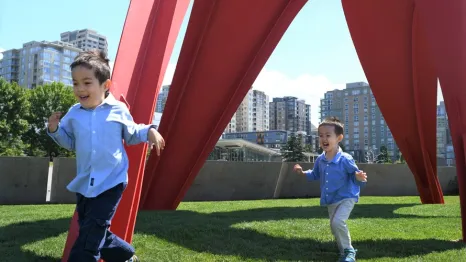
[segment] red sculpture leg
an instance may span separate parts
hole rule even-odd
[[[370,0],[342,0],[345,15],[356,50],[378,105],[401,151],[414,175],[422,203],[443,203],[443,195],[436,174],[436,76],[429,54],[423,53],[426,49],[423,31],[419,29],[413,1],[397,0],[374,1]]]
[[[441,87],[449,120],[449,125],[454,147],[458,182],[460,194],[460,199],[462,222],[463,242],[466,238],[466,156],[465,152],[466,144],[466,105],[465,101],[466,95],[466,2],[462,0],[451,0],[447,2],[439,0],[422,0],[415,2],[419,8],[423,26],[426,30],[430,46],[436,65]]]
[[[123,31],[112,78],[114,84],[111,91],[115,97],[124,101],[129,105],[135,121],[141,123],[151,123],[157,94],[161,85],[171,53],[184,16],[189,4],[189,0],[173,0],[169,1],[157,0],[148,1],[144,0],[133,0],[130,5]],[[146,145],[125,147],[130,161],[129,170],[129,182],[112,223],[111,229],[114,233],[127,241],[131,242],[133,234],[140,197],[146,150]],[[66,244],[62,261],[67,261],[70,250],[78,234],[77,218],[75,213],[72,221]]]
[[[159,161],[152,154],[145,172],[146,180],[143,187],[142,204],[143,209],[176,209],[213,148],[221,135],[224,129],[291,22],[307,1],[303,0],[241,0],[229,1],[205,0],[194,2],[190,20],[171,88],[161,121],[160,130],[166,138],[166,147]]]

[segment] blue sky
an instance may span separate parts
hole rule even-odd
[[[346,82],[367,81],[356,53],[347,27],[340,0],[326,0],[324,1],[309,1],[293,22],[262,71],[255,83],[253,88],[264,91],[271,97],[289,95],[296,96],[305,100],[311,105],[311,120],[315,125],[318,121],[318,108],[319,100],[327,90],[343,88]],[[0,49],[20,48],[24,42],[46,40],[50,41],[59,40],[61,32],[87,28],[93,29],[108,37],[109,47],[109,57],[114,60],[129,2],[128,0],[104,0],[94,1],[88,0],[72,1],[50,0],[41,1],[21,0],[0,0]],[[182,26],[165,78],[164,83],[169,83],[176,63],[187,23],[187,16]]]

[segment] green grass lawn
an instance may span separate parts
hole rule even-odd
[[[182,203],[178,211],[165,211],[139,212],[134,241],[138,254],[142,261],[336,261],[336,247],[331,236],[326,208],[318,206],[318,199],[280,200],[220,202],[196,202]],[[421,205],[417,197],[362,197],[360,203],[356,205],[349,223],[354,245],[358,250],[358,261],[466,261],[465,245],[457,240],[461,239],[459,202],[458,197],[446,197],[446,205]],[[42,205],[40,206],[0,206],[0,261],[58,261],[61,255],[73,209],[73,205]]]

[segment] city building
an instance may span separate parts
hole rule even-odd
[[[437,107],[437,131],[436,135],[437,141],[437,159],[445,161],[444,163],[449,166],[455,165],[455,155],[454,153],[452,139],[449,127],[448,118],[446,111],[445,105],[444,101],[440,101],[440,103]]]
[[[395,161],[399,158],[399,151],[390,130],[385,121],[376,102],[369,85],[365,82],[347,83],[345,90],[335,90],[326,92],[320,106],[321,112],[321,120],[331,116],[336,116],[345,124],[345,131],[344,148],[359,162],[366,162],[367,153],[373,152],[376,155],[380,153],[380,149],[383,145],[387,148],[389,156]]]
[[[269,130],[269,98],[264,92],[250,89],[238,108],[236,112],[236,131],[239,132],[258,131],[262,131]]]
[[[280,153],[274,150],[256,144],[242,139],[234,139],[224,140],[225,139],[217,141],[216,145],[209,155],[207,160],[225,161],[248,162],[281,162],[282,158]]]
[[[93,50],[98,49],[104,51],[108,54],[108,45],[107,38],[93,30],[87,29],[78,30],[65,32],[60,34],[62,42],[70,43],[79,48],[85,51]]]
[[[155,112],[162,113],[163,113],[164,108],[167,100],[169,91],[170,89],[170,85],[165,85],[164,87],[163,85],[157,97],[156,108]]]
[[[269,131],[245,132],[225,133],[222,138],[222,139],[226,140],[231,139],[242,139],[252,143],[258,144],[264,146],[268,148],[274,148],[279,149],[282,145],[286,144],[288,140],[289,132],[280,130],[267,130]]]
[[[9,82],[14,82],[19,83],[20,69],[20,61],[21,49],[10,49],[12,50],[7,50],[2,53],[3,57],[0,61],[0,77],[2,77]]]
[[[295,97],[287,96],[280,98],[273,98],[273,102],[270,102],[269,110],[270,114],[269,118],[270,118],[269,126],[271,130],[285,130],[291,132],[305,131],[307,135],[311,133],[310,116],[310,105],[306,104],[304,100],[300,100]]]
[[[16,82],[22,87],[31,88],[48,83],[56,82],[60,82],[70,86],[72,85],[71,71],[70,66],[73,60],[81,50],[73,46],[72,44],[59,41],[50,42],[46,41],[33,41],[25,43],[21,49],[12,49],[3,52],[3,58],[0,62],[1,65],[0,76],[11,82]]]
[[[229,123],[227,125],[224,131],[224,133],[233,133],[237,132],[236,119],[236,112],[235,112]]]
[[[444,102],[442,101],[437,107],[437,116],[436,120],[437,124],[437,131],[436,135],[437,141],[437,157],[439,158],[446,159],[446,149],[449,138],[448,121]]]

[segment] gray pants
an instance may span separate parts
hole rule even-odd
[[[355,200],[348,198],[328,206],[328,210],[330,219],[330,225],[332,233],[336,240],[340,252],[342,255],[345,249],[353,249],[351,243],[351,239],[349,231],[346,223],[352,211],[355,204]]]

